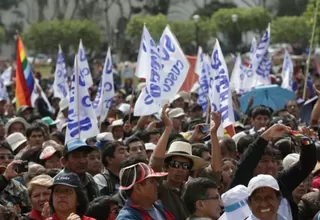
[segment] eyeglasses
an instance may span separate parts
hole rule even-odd
[[[202,199],[203,200],[215,200],[220,201],[221,199],[220,195],[215,195],[217,196],[214,196]]]
[[[191,167],[190,163],[186,162],[183,162],[172,160],[169,162],[169,166],[173,168],[178,168],[182,167],[182,169],[187,170],[191,170],[192,167]]]
[[[13,160],[14,158],[14,156],[10,154],[0,154],[0,160],[5,160],[6,159]]]

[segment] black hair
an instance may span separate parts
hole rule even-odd
[[[53,178],[58,174],[60,173],[61,169],[53,168],[55,169],[46,169],[45,174],[46,174]]]
[[[259,188],[254,191],[253,192],[248,198],[248,203],[251,203],[253,195],[254,196],[258,191],[259,193],[259,189],[261,188]],[[274,190],[277,198],[279,201],[282,197],[282,195],[280,191],[278,191]]]
[[[290,112],[285,108],[281,108],[283,109],[279,109],[275,111],[272,113],[272,117],[280,117],[280,114],[285,112],[289,112],[288,113]]]
[[[210,152],[208,148],[205,144],[197,143],[196,144],[192,144],[192,155],[197,156],[201,158],[202,158],[202,154],[205,152]]]
[[[0,141],[0,148],[6,149],[6,150],[10,151],[11,154],[15,154],[14,153],[12,149],[7,141]]]
[[[108,166],[108,162],[106,157],[113,158],[117,147],[122,146],[126,146],[123,142],[117,141],[113,141],[111,142],[107,142],[104,144],[103,145],[101,151],[102,164],[106,167]]]
[[[20,159],[24,161],[33,162],[40,164],[39,161],[40,161],[39,157],[42,151],[42,148],[32,148],[27,151],[23,152],[23,154],[22,154]]]
[[[252,135],[247,135],[242,137],[241,137],[237,143],[237,150],[239,154],[243,154],[245,151],[249,146],[249,145],[253,143],[255,139],[254,138]]]
[[[231,152],[236,152],[237,150],[236,144],[234,140],[233,139],[228,137],[225,137],[221,139],[222,143],[226,146],[228,151]]]
[[[84,192],[81,188],[77,187],[75,190],[77,198],[77,202],[76,213],[74,213],[78,215],[82,218],[83,216],[86,212],[89,203],[87,198]],[[51,210],[51,213],[55,213],[55,209],[53,205],[53,195],[55,186],[54,188],[53,186],[51,193],[49,201],[49,205]]]
[[[269,109],[266,107],[262,106],[258,106],[254,108],[252,112],[252,118],[254,119],[259,115],[267,116],[269,118],[271,117],[271,113]]]
[[[183,138],[183,136],[181,134],[173,132],[174,133],[170,133],[167,144],[167,149],[166,147],[167,151],[171,143],[172,142],[177,139],[179,138]]]
[[[104,220],[108,219],[109,215],[112,210],[110,210],[110,206],[113,204],[117,204],[117,201],[111,197],[109,196],[101,196],[94,199],[94,200],[89,203],[89,205],[88,209],[86,213],[86,216],[93,218],[97,220]]]
[[[146,131],[142,132],[139,138],[145,143],[149,143],[150,141],[151,134],[152,135],[161,134],[159,130],[155,129],[150,129],[148,130],[144,130]]]
[[[217,184],[213,181],[207,178],[196,178],[187,182],[185,186],[184,191],[182,198],[185,204],[188,211],[193,215],[196,211],[196,202],[200,200],[203,200],[208,198],[208,190],[211,189],[216,189],[218,188]]]
[[[56,137],[63,145],[65,142],[65,135],[60,131],[56,131],[52,133],[51,132],[51,137]]]
[[[44,137],[46,136],[45,133],[44,129],[40,126],[35,124],[32,124],[31,126],[26,129],[26,135],[27,139],[29,139],[33,132],[41,132]]]
[[[145,149],[145,145],[143,141],[137,137],[136,136],[132,136],[130,137],[125,141],[125,145],[129,147],[127,148],[128,152],[130,150],[130,146],[128,146],[132,143],[137,142],[141,142],[141,143]]]

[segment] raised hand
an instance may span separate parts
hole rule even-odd
[[[210,133],[212,134],[217,132],[219,127],[220,127],[221,123],[221,113],[219,112],[213,112],[212,115],[211,120],[212,118],[212,125],[210,129]]]
[[[168,107],[168,104],[165,104],[162,109],[161,115],[161,119],[164,124],[166,128],[171,128],[173,126],[172,122],[169,118],[166,111]]]
[[[268,141],[271,141],[276,138],[282,135],[283,134],[287,133],[291,131],[291,128],[282,124],[275,124],[269,128],[261,134],[261,137]]]

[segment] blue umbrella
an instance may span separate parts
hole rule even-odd
[[[240,98],[240,109],[244,114],[247,109],[249,100],[249,99],[252,95],[254,100],[253,106],[258,105],[264,105],[273,109],[274,111],[279,109],[284,108],[286,102],[290,100],[293,100],[295,96],[293,92],[282,88],[277,85],[267,85],[269,86],[265,86],[257,87],[253,90],[247,93]]]

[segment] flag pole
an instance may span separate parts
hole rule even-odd
[[[75,78],[77,93],[77,97],[75,98],[79,99],[77,101],[77,108],[78,116],[77,114],[78,120],[77,118],[78,122],[78,131],[79,137],[78,137],[80,140],[80,130],[81,132],[80,125],[80,108],[79,91],[79,76],[78,59],[78,54],[76,54],[75,57],[75,74],[76,80]]]
[[[310,43],[308,57],[306,62],[305,77],[304,82],[303,97],[302,97],[305,101],[307,97],[306,96],[307,84],[309,72],[310,63],[311,55],[312,50],[314,41],[315,30],[317,22],[318,6],[318,0],[316,0],[316,6],[314,16],[314,20],[312,33]]]

